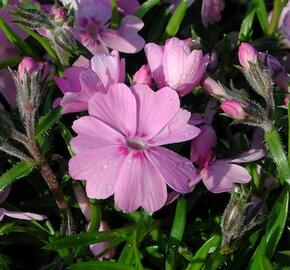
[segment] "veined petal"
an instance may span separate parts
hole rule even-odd
[[[87,96],[88,98],[92,97],[95,92],[99,92],[106,93],[106,89],[105,89],[104,85],[97,74],[91,70],[86,70],[80,73],[80,81],[82,94]]]
[[[260,159],[264,157],[266,153],[264,152],[267,152],[263,149],[259,148],[255,149],[251,149],[245,152],[244,152],[235,158],[229,159],[227,160],[233,163],[245,163],[255,161]]]
[[[23,212],[9,211],[5,209],[4,214],[4,215],[15,219],[28,220],[34,220],[41,221],[48,218],[44,215],[41,215],[33,213],[27,212]]]

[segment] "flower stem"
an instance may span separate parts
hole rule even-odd
[[[271,20],[268,27],[268,36],[272,36],[275,32],[278,24],[283,7],[284,6],[286,1],[284,0],[274,0],[273,11]]]
[[[182,240],[185,228],[187,211],[186,201],[184,197],[180,197],[177,202],[173,224],[171,229],[169,242],[167,248],[167,255],[165,269],[168,270],[172,270],[176,269],[175,266],[176,256],[179,245],[179,242]]]
[[[282,144],[280,140],[279,134],[275,128],[271,129],[273,130],[265,133],[265,140],[271,156],[276,164],[281,184],[284,184],[286,181],[289,185],[290,183],[290,167],[283,148]]]
[[[100,226],[101,218],[102,214],[101,209],[101,207],[96,200],[90,200],[90,221],[87,232],[94,232],[98,230]]]

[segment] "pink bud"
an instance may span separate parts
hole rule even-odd
[[[133,79],[133,84],[145,84],[149,86],[151,86],[152,82],[152,78],[150,70],[148,66],[149,65],[142,65],[140,69],[134,74]]]
[[[243,109],[243,106],[241,102],[236,100],[226,100],[222,102],[220,106],[223,111],[229,116],[234,119],[241,120],[245,119],[246,115],[246,114]]]
[[[57,21],[61,21],[65,20],[65,19],[67,15],[65,9],[62,7],[58,7],[60,8],[52,8],[52,14],[55,20]]]
[[[221,97],[227,97],[227,95],[223,87],[217,82],[210,77],[205,77],[201,83],[201,86],[210,94]]]
[[[284,99],[284,104],[288,106],[289,101],[290,99],[290,95],[287,95]]]
[[[247,69],[250,67],[249,62],[255,63],[257,62],[258,52],[253,46],[248,43],[242,42],[239,48],[238,52],[238,56],[240,64],[246,69]]]
[[[49,66],[48,62],[43,62],[37,61],[30,57],[24,57],[22,61],[20,63],[18,67],[18,74],[20,79],[22,80],[24,76],[26,70],[29,76],[30,75],[34,72],[38,70],[41,71],[43,76],[44,76],[48,75],[49,67]]]

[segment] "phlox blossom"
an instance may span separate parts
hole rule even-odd
[[[89,101],[88,108],[89,115],[80,118],[74,122],[72,128],[78,135],[70,141],[71,147],[76,155],[69,161],[69,173],[74,180],[86,180],[86,193],[89,198],[105,199],[114,194],[114,199],[117,206],[125,212],[131,212],[142,206],[145,210],[152,212],[157,211],[165,204],[167,197],[166,184],[175,191],[182,193],[189,192],[189,182],[195,178],[196,172],[192,162],[161,145],[181,142],[189,140],[197,136],[201,130],[192,125],[188,124],[191,114],[186,110],[180,108],[180,102],[177,93],[167,86],[155,92],[146,85],[135,85],[130,88],[123,84],[114,84],[109,87],[107,94],[97,91]]]

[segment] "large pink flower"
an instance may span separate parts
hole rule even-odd
[[[198,128],[188,124],[191,115],[188,111],[181,109],[178,95],[172,89],[165,87],[156,92],[152,91],[147,85],[135,85],[130,88],[123,84],[114,84],[109,87],[107,94],[96,92],[89,102],[89,116],[81,117],[73,123],[73,130],[79,135],[71,140],[72,148],[76,155],[69,162],[69,172],[73,179],[80,180],[86,180],[86,191],[89,198],[104,199],[114,194],[115,204],[125,212],[130,212],[142,207],[147,210],[153,212],[159,209],[165,204],[167,196],[166,184],[178,192],[183,193],[189,192],[189,181],[194,180],[196,173],[191,161],[159,145],[182,142],[196,137],[200,132]]]
[[[164,46],[160,46],[154,43],[148,43],[145,47],[145,51],[151,73],[153,78],[159,87],[168,86],[177,91],[180,96],[184,96],[193,90],[198,85],[205,74],[205,71],[209,60],[208,55],[204,56],[202,50],[196,50],[190,51],[190,46],[193,42],[189,40],[180,40],[177,38],[172,38],[167,40]]]
[[[125,60],[119,58],[119,54],[117,51],[113,51],[109,54],[95,55],[90,61],[83,57],[79,58],[77,62],[71,67],[66,69],[65,72],[64,77],[56,77],[55,81],[59,88],[64,93],[64,97],[60,100],[57,101],[56,105],[60,104],[62,107],[62,112],[63,114],[67,113],[85,111],[88,107],[88,101],[96,91],[102,92],[106,92],[109,86],[114,83],[124,82],[125,78]]]
[[[136,17],[129,14],[122,19],[120,26],[117,30],[109,29],[108,26],[108,22],[111,17],[112,12],[111,7],[101,1],[91,0],[84,0],[79,6],[77,10],[77,23],[76,34],[81,43],[93,54],[104,53],[108,52],[107,46],[108,47],[118,51],[128,53],[135,53],[141,50],[145,43],[144,39],[138,35],[138,31],[144,26],[143,21]]]

